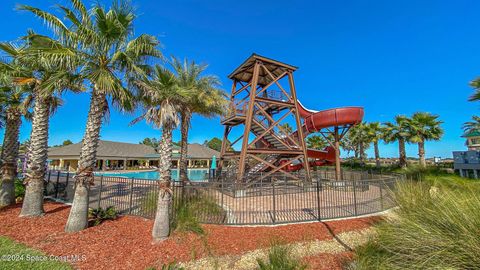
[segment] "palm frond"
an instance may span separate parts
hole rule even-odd
[[[79,12],[82,17],[82,23],[85,24],[91,24],[91,20],[87,9],[81,0],[71,0],[71,2],[74,8]]]
[[[70,31],[68,27],[63,23],[61,19],[50,13],[44,11],[38,8],[26,5],[17,5],[17,10],[19,10],[28,11],[32,13],[37,17],[43,19],[47,26],[53,30],[57,35],[62,36],[66,35],[70,35]]]

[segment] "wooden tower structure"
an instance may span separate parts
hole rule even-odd
[[[294,81],[293,72],[298,68],[254,53],[228,76],[233,81],[230,98],[230,106],[227,115],[220,121],[225,127],[219,164],[220,170],[233,170],[237,176],[236,181],[250,182],[274,175],[283,175],[300,180],[310,180],[310,171],[304,137],[304,130],[299,112],[299,108]],[[304,164],[304,170],[305,174],[302,178],[285,170],[286,166],[300,162]],[[233,147],[241,150],[236,152]]]

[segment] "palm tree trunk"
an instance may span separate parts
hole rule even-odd
[[[44,196],[44,185],[46,169],[48,146],[48,135],[49,125],[50,107],[49,98],[39,98],[37,92],[35,96],[36,97],[35,102],[32,123],[32,127],[29,150],[29,158],[27,166],[26,181],[25,179],[26,189],[25,195],[20,216],[39,216],[44,214],[43,202]]]
[[[89,111],[87,120],[86,129],[83,139],[82,148],[80,156],[79,163],[75,179],[75,191],[72,205],[65,229],[66,232],[75,232],[85,229],[88,225],[88,218],[89,196],[90,186],[94,181],[93,171],[96,163],[96,155],[102,122],[107,104],[105,93],[99,93],[95,88],[92,93]]]
[[[380,163],[380,159],[379,148],[378,141],[374,141],[374,148],[375,158],[376,166],[378,169],[381,165]]]
[[[159,193],[155,218],[152,234],[153,240],[157,242],[165,240],[169,236],[170,230],[169,210],[172,199],[172,192],[170,188],[171,178],[171,174],[170,170],[172,155],[172,135],[173,125],[167,123],[162,128],[162,137],[160,143],[160,155],[159,178],[158,182],[159,186]]]
[[[365,158],[366,160],[365,153],[365,149],[363,143],[360,143],[359,147],[360,163],[363,165],[365,165]]]
[[[405,141],[403,138],[398,140],[399,146],[399,163],[400,167],[405,168],[407,165],[406,153],[405,146]]]
[[[184,183],[188,182],[189,181],[188,177],[188,173],[187,169],[188,165],[187,155],[188,151],[188,135],[190,122],[192,115],[188,110],[184,110],[186,111],[181,113],[181,147],[179,165],[179,172],[180,180]]]
[[[426,167],[425,152],[425,143],[422,141],[418,143],[418,154],[419,158],[420,166],[425,167]]]
[[[7,111],[5,132],[3,144],[2,163],[1,167],[2,177],[0,184],[0,207],[15,204],[15,192],[14,181],[17,174],[17,162],[19,147],[19,131],[21,123],[21,113],[17,110]]]

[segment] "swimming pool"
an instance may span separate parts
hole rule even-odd
[[[95,174],[102,175],[112,177],[116,177],[133,178],[142,179],[157,180],[159,176],[159,172],[155,170],[156,171],[143,171],[121,172],[99,172]],[[199,181],[206,180],[208,176],[208,169],[188,169],[188,176],[191,181]],[[172,180],[178,181],[179,177],[179,169],[175,169],[171,171]]]

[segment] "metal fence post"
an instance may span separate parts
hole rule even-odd
[[[129,214],[133,213],[132,212],[133,200],[133,192],[134,182],[134,178],[131,178],[130,192],[129,205]]]
[[[64,195],[68,195],[67,194],[66,191],[68,187],[69,177],[69,172],[67,171],[66,179],[65,190]],[[66,200],[66,196],[65,197]]]
[[[353,189],[354,201],[354,215],[357,216],[357,200],[356,196],[357,198],[356,193],[356,181],[354,180],[352,181],[353,185]]]
[[[48,172],[47,185],[50,181],[51,175],[51,170],[49,170]]]
[[[383,180],[381,180],[380,183],[380,198],[381,210],[382,212],[384,208],[383,195]]]
[[[275,189],[275,184],[273,180],[272,183],[272,191],[273,207],[273,215],[272,217],[274,225],[276,222],[276,200],[275,196],[276,198]]]
[[[58,196],[58,189],[59,183],[60,171],[58,171],[57,176],[56,183],[55,194],[55,198],[59,197]]]
[[[223,178],[222,176],[221,181],[221,206],[223,209],[223,204],[224,196],[223,192],[224,194]]]
[[[317,202],[317,209],[318,221],[321,221],[320,212],[320,202],[319,185],[319,179],[317,178],[316,188]]]
[[[100,208],[101,202],[101,196],[103,185],[103,177],[105,176],[101,175],[100,180],[100,185],[98,195],[98,204],[97,208]]]

